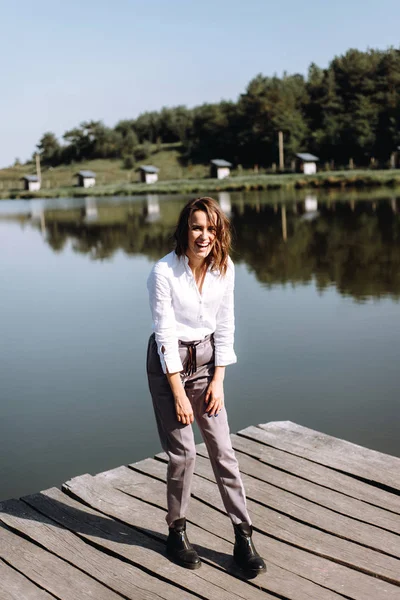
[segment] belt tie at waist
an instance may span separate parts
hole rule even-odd
[[[179,343],[187,348],[188,352],[188,356],[186,368],[184,375],[187,376],[193,375],[197,370],[197,351],[196,347],[200,344],[209,339],[212,338],[212,335],[209,335],[203,340],[192,342],[185,342],[179,339]]]
[[[197,368],[197,356],[196,345],[192,342],[188,347],[188,359],[187,363],[186,372],[185,374],[188,376],[192,375],[196,372]]]
[[[188,357],[186,367],[184,374],[185,376],[189,376],[195,373],[197,369],[197,365],[196,354],[197,354],[196,347],[200,342],[184,342],[180,340],[180,344],[186,347],[188,352]]]

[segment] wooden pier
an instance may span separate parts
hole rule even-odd
[[[247,493],[249,510],[255,530],[254,537],[257,548],[267,562],[267,573],[247,581],[232,562],[233,534],[229,519],[225,515],[204,446],[199,445],[188,524],[189,537],[202,558],[202,568],[190,572],[170,562],[165,555],[166,523],[166,458],[164,454],[93,476],[86,474],[66,482],[61,489],[54,488],[16,500],[0,503],[0,600],[15,600],[115,600],[123,598],[134,600],[187,600],[196,598],[214,600],[337,600],[341,598],[360,600],[400,600],[400,459],[367,449],[289,422],[274,422],[244,429],[232,437]]]

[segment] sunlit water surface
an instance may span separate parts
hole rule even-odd
[[[0,405],[0,499],[19,496],[57,485],[76,475],[102,471],[153,455],[160,450],[145,374],[145,350],[151,327],[146,282],[152,263],[171,249],[170,236],[179,211],[187,198],[148,195],[137,199],[0,201]],[[236,295],[236,339],[237,365],[227,368],[226,399],[232,432],[263,421],[288,420],[400,457],[400,424],[398,402],[400,343],[400,220],[396,195],[390,194],[380,198],[305,195],[229,194],[216,195],[222,206],[231,216],[235,231]]]

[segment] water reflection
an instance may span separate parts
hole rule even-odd
[[[398,212],[398,199],[394,196],[372,202],[357,199],[354,194],[346,201],[320,197],[315,193],[307,193],[302,197],[289,202],[266,202],[263,194],[232,194],[222,191],[217,198],[223,210],[231,218],[235,234],[234,238],[235,260],[245,262],[261,282],[267,285],[307,283],[314,279],[320,292],[333,284],[341,294],[349,295],[358,300],[389,295],[397,299],[400,293],[400,220]],[[185,199],[167,199],[149,193],[144,199],[127,202],[98,202],[92,198],[62,206],[53,201],[51,205],[42,200],[31,201],[19,214],[7,214],[8,219],[27,220],[31,226],[40,229],[47,244],[56,252],[62,252],[68,241],[76,252],[88,254],[95,260],[109,259],[118,249],[127,254],[142,254],[154,260],[171,250],[174,225]]]
[[[230,218],[232,213],[231,193],[230,195],[230,193],[225,191],[226,192],[219,192],[218,195],[218,201],[219,203],[221,208],[228,218]]]
[[[36,201],[31,204],[30,209],[30,219],[33,224],[38,223],[40,224],[40,228],[42,236],[45,237],[46,235],[45,213],[44,206],[44,201]]]
[[[153,223],[157,221],[161,218],[159,198],[158,194],[148,194],[146,197],[146,204],[145,213],[146,219],[145,219],[147,223]]]
[[[302,219],[310,221],[315,219],[319,217],[318,206],[318,200],[316,195],[306,195],[304,202],[304,209],[305,213],[302,215]]]
[[[98,220],[98,210],[95,197],[86,197],[85,200],[85,206],[82,212],[84,222],[88,223],[92,223]]]

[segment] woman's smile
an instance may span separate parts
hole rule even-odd
[[[202,260],[207,257],[211,250],[215,239],[216,233],[215,226],[209,221],[207,214],[203,211],[199,210],[192,213],[191,218],[189,223],[187,255],[190,261],[201,259]]]

